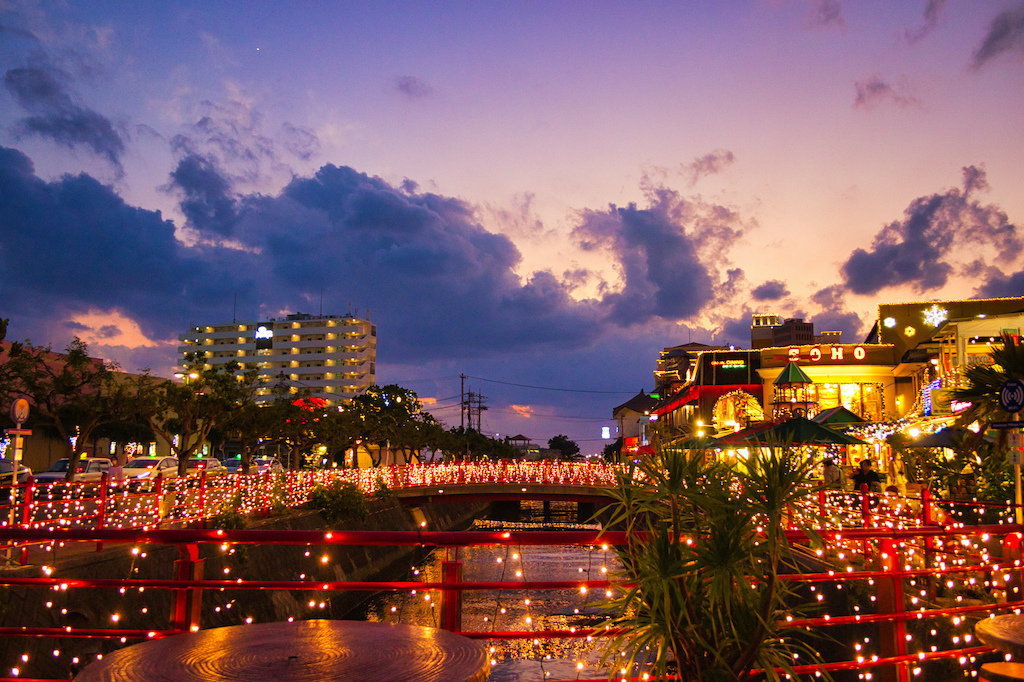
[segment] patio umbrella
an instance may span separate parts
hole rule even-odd
[[[973,432],[967,430],[947,427],[940,430],[934,433],[923,436],[907,444],[906,447],[915,448],[946,448],[953,449],[963,442],[968,436],[974,436]],[[992,442],[991,437],[983,436],[983,439],[988,442]]]
[[[744,431],[719,439],[719,443],[738,444],[749,442],[764,442],[786,443],[797,445],[823,445],[827,444],[846,445],[854,445],[865,444],[862,440],[846,434],[835,431],[813,421],[802,417],[797,417],[778,424],[770,424]]]

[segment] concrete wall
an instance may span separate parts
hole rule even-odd
[[[418,563],[424,550],[412,547],[307,546],[238,546],[233,554],[223,552],[218,545],[201,546],[205,579],[353,581],[410,579],[406,574],[412,563]],[[173,600],[172,591],[159,589],[130,589],[121,594],[118,589],[71,588],[64,591],[30,587],[0,588],[0,626],[150,629],[168,629]],[[373,592],[235,591],[205,590],[202,596],[202,628],[242,624],[248,616],[255,622],[316,618],[343,618]],[[179,550],[174,546],[141,547],[135,556],[127,546],[115,546],[96,553],[94,544],[72,548],[58,548],[53,556],[39,558],[55,568],[53,575],[64,578],[117,578],[172,579]],[[0,674],[7,675],[13,666],[21,669],[21,677],[66,678],[99,654],[124,646],[118,639],[106,640],[68,638],[0,637]],[[416,511],[403,509],[396,501],[369,500],[371,512],[366,522],[356,521],[340,526],[349,530],[415,530],[422,517],[430,530],[458,530],[468,527],[474,518],[484,517],[488,506],[482,502],[425,505]],[[256,520],[249,528],[319,530],[325,527],[317,512],[299,510],[287,516]],[[40,565],[4,568],[4,574],[22,577],[41,575]],[[331,557],[328,563],[320,562],[325,553]],[[30,656],[27,663],[21,661],[22,654]]]

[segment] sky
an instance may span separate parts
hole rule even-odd
[[[127,371],[173,372],[178,335],[194,324],[263,320],[293,312],[366,316],[378,326],[377,380],[416,390],[434,416],[457,427],[460,380],[487,399],[481,425],[489,435],[524,435],[539,443],[565,433],[587,453],[600,451],[613,408],[652,384],[659,350],[690,341],[748,346],[752,312],[810,319],[818,330],[841,330],[846,343],[864,340],[882,302],[1024,295],[1021,221],[1024,209],[1024,0],[742,0],[715,2],[174,2],[0,2],[0,315],[10,319],[9,337],[62,347],[76,335]]]

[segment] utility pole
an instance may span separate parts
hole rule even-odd
[[[460,373],[461,384],[460,395],[460,426],[464,433],[465,429],[465,416],[466,412],[465,409],[466,405],[465,398],[465,375]]]

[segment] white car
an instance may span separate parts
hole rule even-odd
[[[268,473],[283,473],[284,469],[279,460],[274,457],[253,458],[250,470],[258,474]]]
[[[14,472],[17,470],[16,480],[19,485],[26,484],[28,477],[32,475],[32,470],[20,463],[10,459],[0,459],[0,485],[10,485],[15,479]]]
[[[81,458],[78,462],[72,478],[73,482],[96,482],[100,481],[104,472],[109,472],[111,461],[107,458],[89,457],[91,458]],[[46,485],[53,483],[65,481],[69,466],[69,458],[63,458],[56,461],[48,470],[35,474],[35,480],[37,484]]]
[[[125,481],[155,479],[158,475],[165,479],[178,477],[178,459],[174,457],[137,457],[127,461],[123,468],[123,477]]]

